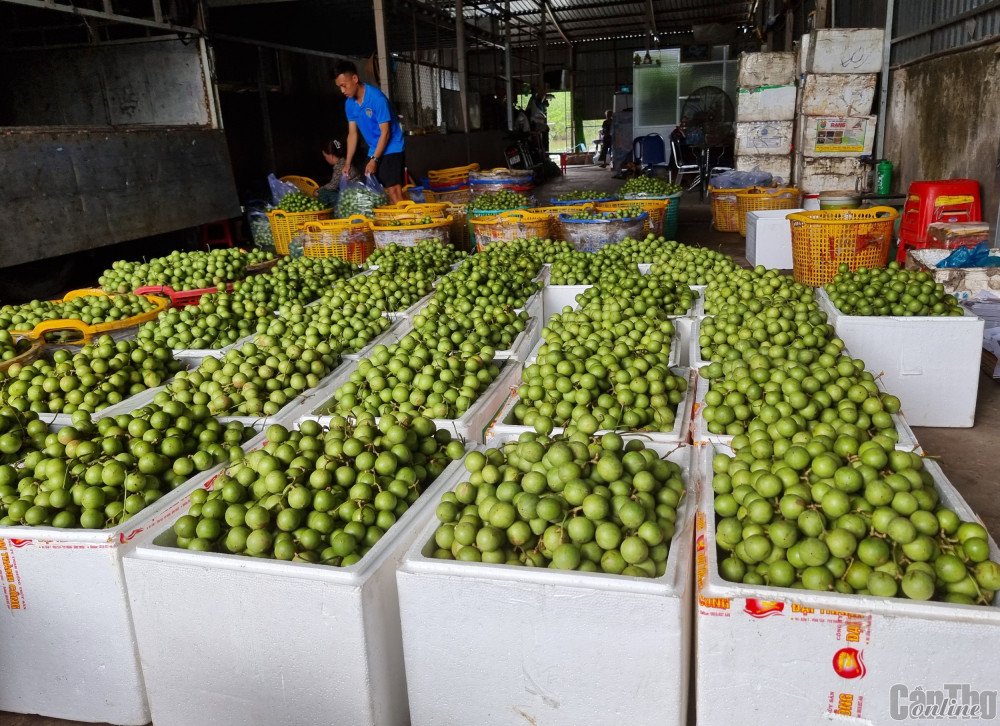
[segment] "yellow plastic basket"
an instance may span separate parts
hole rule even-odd
[[[450,230],[454,220],[451,216],[437,219],[427,224],[395,226],[372,224],[372,228],[376,248],[381,249],[393,244],[406,247],[413,247],[423,240],[438,238],[443,244],[448,244],[450,240]]]
[[[801,191],[795,188],[767,188],[753,187],[737,193],[737,218],[738,230],[742,236],[746,236],[746,226],[747,214],[752,211],[794,209],[801,207]]]
[[[426,203],[417,203],[410,201],[404,201],[397,204],[374,208],[373,213],[374,222],[376,223],[401,219],[417,219],[427,216],[434,218],[443,218],[446,214],[450,204],[444,202]]]
[[[300,191],[309,196],[313,196],[319,186],[316,182],[309,178],[300,176],[289,175],[280,178],[280,182],[290,183],[296,186]]]
[[[471,191],[467,186],[462,189],[448,192],[439,192],[429,189],[425,189],[425,203],[442,203],[463,205],[468,203],[471,199]]]
[[[88,342],[101,335],[122,330],[148,322],[157,318],[161,312],[171,307],[170,298],[149,294],[138,296],[145,298],[154,304],[154,308],[144,313],[120,320],[94,324],[88,324],[78,319],[66,318],[43,321],[30,330],[10,330],[11,335],[15,337],[25,337],[33,339],[43,339],[46,333],[65,330],[72,330],[80,332],[82,342]],[[114,295],[98,288],[85,288],[72,291],[54,303],[64,302],[83,296],[112,296]]]
[[[875,207],[861,210],[836,210],[799,212],[790,214],[794,280],[816,287],[830,282],[841,264],[847,264],[852,271],[862,266],[872,268],[886,265],[895,222],[900,213],[890,207]]]
[[[479,171],[480,166],[477,162],[466,166],[449,168],[438,170],[432,170],[428,172],[428,180],[435,183],[442,184],[450,181],[456,184],[467,182],[471,171]]]
[[[712,204],[713,227],[718,231],[725,232],[739,232],[739,215],[737,194],[746,192],[750,188],[717,189],[709,188]]]
[[[472,221],[478,251],[482,252],[492,242],[536,237],[544,239],[550,237],[551,219],[549,215],[536,213],[526,210],[515,210],[501,213],[501,215],[475,218]]]
[[[612,212],[631,207],[638,207],[647,212],[647,217],[642,231],[647,234],[652,233],[658,236],[663,234],[664,222],[669,205],[676,203],[675,199],[660,199],[656,200],[634,200],[599,202],[595,204],[595,210],[599,212]]]
[[[595,206],[590,202],[577,205],[568,205],[546,206],[532,208],[526,211],[538,214],[544,214],[550,216],[551,222],[550,233],[553,239],[560,240],[564,240],[565,236],[559,216],[562,214],[572,214],[592,210]]]
[[[375,249],[370,221],[364,215],[354,215],[348,218],[319,221],[306,223],[300,235],[302,239],[304,256],[314,258],[340,258],[356,264],[362,264]]]
[[[314,212],[302,212],[292,213],[275,209],[267,212],[270,223],[276,253],[280,255],[289,255],[289,245],[293,238],[299,234],[307,223],[331,219],[334,210],[330,209]]]

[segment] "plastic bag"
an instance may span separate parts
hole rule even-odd
[[[743,189],[753,187],[770,187],[774,182],[774,177],[769,173],[756,169],[752,171],[729,171],[710,176],[710,186],[715,189]]]
[[[284,196],[290,193],[301,191],[293,184],[280,181],[273,173],[268,175],[268,183],[273,199],[272,203],[275,207],[280,203]]]
[[[937,264],[937,268],[947,268],[980,267],[985,265],[989,256],[990,249],[988,242],[981,242],[974,247],[962,247],[958,248],[947,257]]]
[[[341,181],[336,213],[338,218],[346,218],[356,214],[373,217],[373,208],[388,204],[388,198],[383,187],[374,176],[369,175],[363,180],[352,181],[344,176]]]

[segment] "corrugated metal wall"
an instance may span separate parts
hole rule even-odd
[[[928,55],[968,46],[1000,35],[1000,4],[995,0],[898,0],[896,6],[891,63],[896,66],[912,62]]]

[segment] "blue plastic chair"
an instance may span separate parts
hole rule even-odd
[[[659,134],[654,133],[636,138],[633,143],[633,155],[646,173],[657,167],[669,167],[666,155],[666,148],[663,139]]]

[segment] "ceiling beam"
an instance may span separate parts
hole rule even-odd
[[[161,30],[193,35],[202,35],[203,31],[197,28],[181,26],[166,22],[131,16],[110,12],[93,10],[55,2],[49,2],[45,0],[4,0],[2,1],[35,8],[58,11],[74,15],[139,26]]]
[[[568,45],[572,46],[572,43],[563,30],[558,21],[551,6],[547,3],[544,4],[548,15],[559,34]]]
[[[667,15],[690,14],[697,15],[699,19],[708,22],[714,20],[714,14],[719,10],[740,7],[747,14],[751,4],[750,0],[736,0],[720,4],[697,7],[675,8],[664,9],[655,11],[658,18]],[[620,7],[625,4],[642,5],[642,2],[632,2],[628,3],[611,0],[601,0],[600,2],[574,5],[572,11],[600,10]],[[512,15],[537,15],[537,9],[519,12],[512,12]]]

